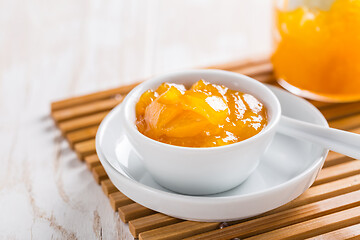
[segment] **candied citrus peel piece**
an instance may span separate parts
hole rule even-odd
[[[182,114],[175,118],[166,125],[165,129],[163,129],[167,132],[165,133],[167,136],[180,138],[187,137],[191,137],[195,136],[204,131],[209,124],[209,122],[204,118],[200,115],[192,112],[190,111],[183,111]]]
[[[183,96],[183,91],[182,91],[178,88],[174,86],[170,86],[167,90],[160,95],[157,100],[161,103],[166,104],[176,104],[180,103],[181,99],[182,94]]]
[[[137,127],[140,132],[149,137],[155,140],[174,145],[192,147],[210,147],[227,145],[233,143],[246,139],[256,134],[262,130],[267,123],[266,110],[262,103],[251,95],[232,90],[224,86],[211,83],[201,80],[196,83],[187,91],[183,85],[168,83],[163,83],[154,91],[150,90],[146,91],[140,98],[136,106]]]
[[[137,116],[146,114],[145,113],[145,110],[150,103],[155,99],[156,99],[156,94],[151,90],[149,90],[142,94],[137,104],[136,105],[136,114]]]
[[[220,85],[212,84],[201,79],[191,87],[191,91],[192,90],[196,92],[198,91],[200,92],[204,92],[211,95],[216,95],[221,97],[225,95],[228,89],[228,88],[222,85]]]
[[[182,110],[175,106],[171,106],[161,103],[157,100],[155,100],[150,104],[149,104],[145,111],[145,115],[144,117],[145,121],[149,124],[150,128],[157,129],[163,128],[165,125],[179,114],[180,114]]]
[[[156,90],[155,92],[159,95],[163,94],[164,93],[169,90],[172,86],[173,87],[179,90],[180,91],[184,91],[186,90],[184,86],[184,85],[177,84],[171,83],[162,83]]]
[[[219,124],[225,120],[229,113],[227,104],[223,98],[216,96],[209,96],[202,92],[189,92],[189,94],[183,96],[183,105],[184,109],[189,110],[201,115],[207,119],[207,120],[213,124]]]

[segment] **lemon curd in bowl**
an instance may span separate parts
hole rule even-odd
[[[187,89],[182,84],[166,83],[162,83],[155,91],[150,89],[143,93],[136,105],[136,125],[139,131],[146,136],[157,141],[177,146],[192,147],[213,147],[226,145],[242,141],[255,135],[261,131],[267,124],[267,111],[264,105],[256,98],[253,95],[230,89],[225,86],[207,82],[204,80],[200,80]]]

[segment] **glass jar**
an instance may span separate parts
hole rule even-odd
[[[341,102],[360,100],[360,0],[275,0],[275,24],[274,35],[275,49],[272,58],[275,74],[280,85],[294,93],[309,98],[322,101]]]

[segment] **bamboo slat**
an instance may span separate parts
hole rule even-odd
[[[80,105],[85,104],[99,100],[102,100],[117,95],[121,95],[126,94],[130,91],[137,85],[139,84],[139,82],[130,85],[98,92],[81,96],[75,97],[70,98],[55,102],[54,101],[51,105],[51,112],[54,112],[63,109]]]
[[[85,161],[87,166],[89,170],[91,170],[95,167],[101,165],[100,161],[97,155],[95,154],[88,156],[85,157]]]
[[[236,69],[232,71],[236,72],[253,77],[264,75],[272,76],[272,66],[270,62],[266,62],[264,63],[251,66],[244,68]]]
[[[360,102],[352,102],[354,103],[349,103],[333,105],[333,107],[329,107],[325,109],[322,109],[321,111],[324,116],[328,121],[344,117],[349,116],[353,114],[360,113]]]
[[[338,153],[330,151],[324,164],[323,168],[329,167],[332,166],[343,163],[347,162],[352,160],[352,158],[348,157]]]
[[[102,165],[101,165],[94,167],[92,170],[93,176],[96,182],[99,184],[104,180],[108,179],[108,176],[105,170]]]
[[[313,185],[313,186],[334,181],[340,179],[351,176],[355,175],[360,174],[360,161],[356,160],[355,160],[348,162],[344,163],[334,166],[323,169],[319,174],[316,180]]]
[[[322,102],[314,100],[308,100],[308,101],[319,109],[322,110],[326,109],[326,108],[335,106],[338,105],[333,103],[327,102]]]
[[[340,229],[334,231],[319,235],[315,237],[309,238],[306,240],[330,240],[337,239],[350,240],[354,240],[359,239],[360,233],[360,224],[356,224],[351,226]]]
[[[70,132],[92,126],[99,125],[100,123],[103,119],[108,113],[108,111],[103,111],[105,112],[102,112],[87,116],[78,118],[75,119],[62,122],[58,125],[60,129],[64,135]]]
[[[138,218],[139,218],[153,214],[157,213],[156,212],[141,205],[137,203],[132,203],[132,204],[121,206],[118,209],[119,215],[121,220],[126,223],[131,220]]]
[[[240,221],[225,223],[206,223],[180,220],[148,209],[133,201],[117,190],[107,175],[96,154],[94,141],[98,126],[107,113],[115,106],[120,103],[127,93],[139,83],[55,102],[51,106],[51,114],[55,122],[80,159],[85,161],[88,168],[92,171],[95,181],[100,184],[114,211],[118,211],[122,221],[129,222],[129,229],[134,236],[144,240],[153,239],[229,239],[233,238],[266,239],[302,239],[306,238],[319,239],[341,239],[358,237],[360,233],[359,221],[360,223],[360,162],[337,153],[330,152],[324,164],[324,168],[319,174],[312,187],[296,199],[289,203],[259,216]],[[350,103],[326,103],[312,100],[311,103],[318,107],[328,120],[331,127],[347,130],[360,134],[360,102]],[[255,58],[244,61],[235,61],[224,65],[212,66],[207,68],[223,69],[246,74],[260,81],[278,86],[273,75],[271,66],[267,58]]]
[[[112,98],[98,101],[69,108],[67,108],[54,112],[53,112],[52,116],[55,121],[58,122],[84,116],[103,111],[110,110],[120,103],[123,99],[123,96],[119,95],[116,95]]]
[[[205,233],[203,232],[214,230],[218,228],[220,223],[209,222],[209,223],[189,221],[182,222],[163,227],[156,229],[144,232],[139,234],[139,240],[164,240],[181,239],[198,234]]]
[[[261,82],[268,84],[274,84],[275,82],[275,78],[271,75],[258,75],[260,76],[256,76],[253,78]]]
[[[352,115],[348,117],[344,118],[337,119],[329,122],[330,127],[331,127],[344,130],[351,130],[351,129],[360,127],[360,113],[357,114],[353,115]]]
[[[149,216],[147,216],[129,221],[129,227],[130,231],[134,237],[138,237],[139,234],[143,232],[169,225],[173,224],[184,221],[173,217],[171,217],[161,213],[157,213]]]
[[[247,67],[251,67],[255,65],[259,65],[269,63],[270,61],[268,56],[252,56],[254,57],[250,57],[244,60],[235,60],[230,62],[214,65],[202,67],[202,68],[207,69],[217,69],[230,71],[234,71],[249,68]]]
[[[93,126],[91,127],[86,128],[79,130],[73,131],[67,134],[66,137],[66,138],[73,149],[74,145],[75,144],[87,140],[95,138],[97,130],[98,130],[98,126]]]
[[[74,145],[74,148],[80,160],[84,160],[84,157],[91,155],[96,153],[95,144],[95,139],[92,139],[78,143]]]
[[[113,193],[118,192],[118,190],[115,186],[111,181],[110,179],[106,179],[101,182],[101,186],[103,191],[106,196],[108,196]]]
[[[331,182],[315,186],[310,188],[297,198],[289,203],[282,206],[278,208],[268,212],[265,214],[270,214],[307,204],[333,197],[339,195],[354,191],[360,190],[360,175],[357,175],[345,178]]]
[[[110,204],[114,210],[114,211],[118,211],[119,207],[134,203],[133,202],[133,201],[127,197],[122,193],[118,191],[110,194],[109,195]]]
[[[351,132],[358,134],[360,134],[360,127],[356,128],[355,128],[348,130]]]

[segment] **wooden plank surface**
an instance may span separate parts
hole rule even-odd
[[[96,99],[89,97],[78,102],[73,99],[52,104],[53,109],[66,109],[99,100],[105,100],[127,91],[121,87],[155,75],[178,70],[217,64],[260,54],[268,54],[271,49],[271,2],[267,0],[249,1],[229,0],[225,1],[161,0],[133,0],[129,1],[109,0],[80,0],[44,1],[0,0],[0,143],[1,147],[0,156],[0,239],[133,239],[127,227],[113,211],[107,199],[84,163],[78,161],[76,155],[60,135],[49,115],[51,102],[107,89],[115,89]],[[197,24],[188,23],[195,17]],[[78,139],[75,143],[90,139]]]

